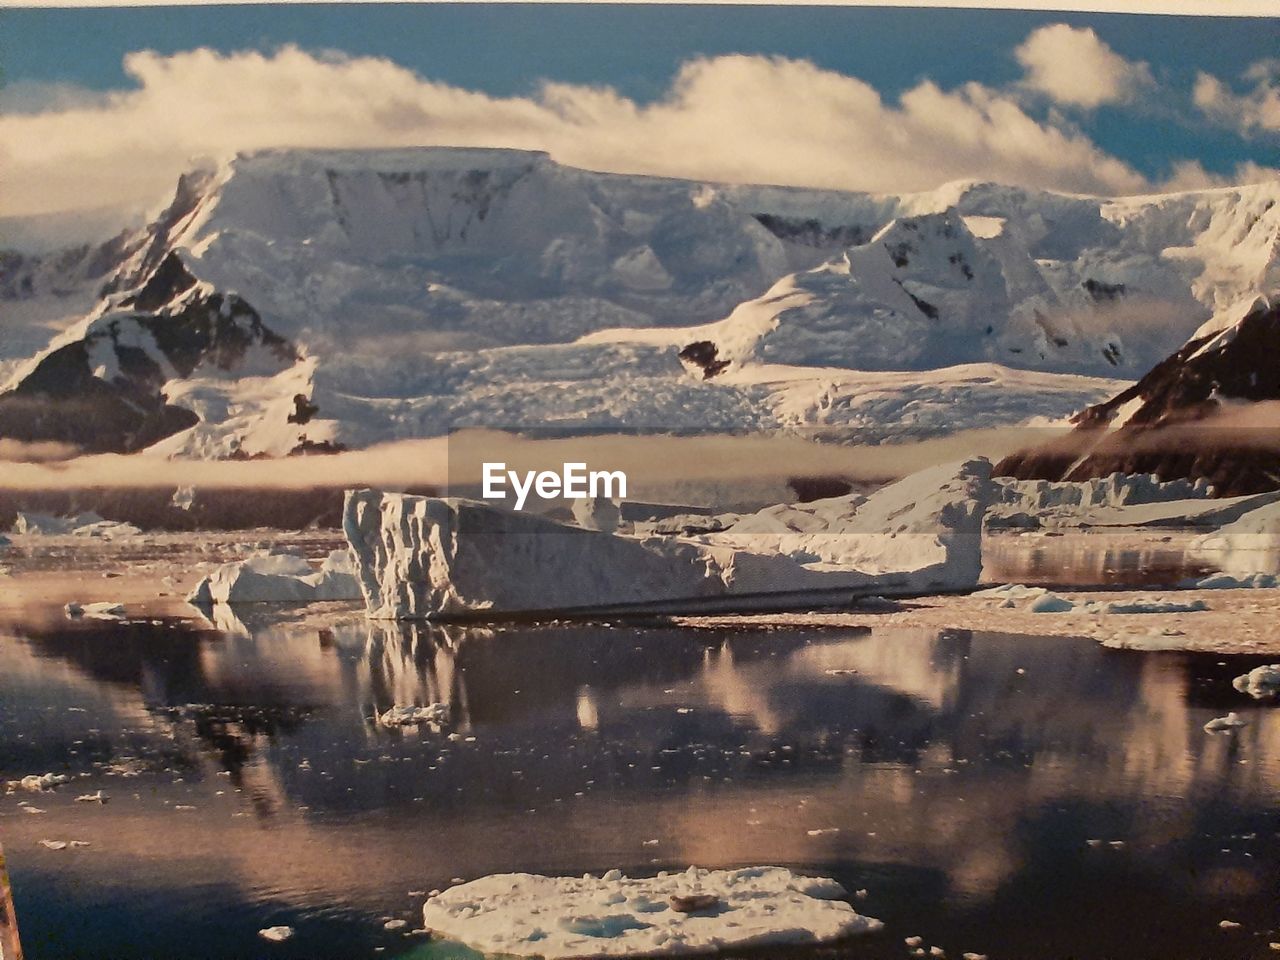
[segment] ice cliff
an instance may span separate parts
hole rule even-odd
[[[726,531],[695,536],[629,537],[568,526],[540,516],[503,510],[483,502],[361,490],[347,492],[343,524],[370,616],[389,619],[457,619],[531,615],[749,609],[796,602],[838,602],[856,593],[922,593],[971,588],[981,572],[981,531],[984,514],[998,494],[986,460],[973,460],[920,472],[864,498],[855,494],[802,505],[776,507],[739,519]]]

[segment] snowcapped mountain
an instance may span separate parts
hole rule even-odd
[[[605,428],[716,429],[822,426],[880,438],[1065,415],[1122,389],[1111,377],[1133,378],[1230,305],[1277,284],[1280,183],[1126,200],[1069,197],[983,183],[956,183],[925,194],[887,196],[599,174],[565,167],[540,154],[503,150],[426,148],[408,150],[263,152],[183,177],[169,207],[147,228],[93,254],[114,264],[93,308],[13,370],[0,395],[0,437],[67,440],[88,449],[218,457],[328,450],[473,426],[567,425]]]
[[[1180,349],[1160,363],[1133,386],[1077,415],[1072,433],[1041,448],[1008,459],[997,466],[997,472],[1023,479],[1082,480],[1119,472],[1156,474],[1161,480],[1184,479],[1209,481],[1221,495],[1242,495],[1280,488],[1280,307],[1261,296],[1203,327]]]

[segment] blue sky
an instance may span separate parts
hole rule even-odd
[[[229,55],[251,50],[270,55],[289,44],[328,63],[336,51],[349,58],[387,60],[424,80],[497,98],[537,98],[544,80],[585,89],[608,86],[639,108],[670,97],[674,77],[689,61],[739,54],[810,62],[823,73],[853,78],[876,91],[888,107],[928,80],[950,95],[972,82],[1017,105],[1029,118],[1094,147],[1154,184],[1168,179],[1182,162],[1195,161],[1206,174],[1230,177],[1241,163],[1280,164],[1280,140],[1266,113],[1279,71],[1267,64],[1280,53],[1280,27],[1277,20],[1001,11],[775,6],[730,7],[569,5],[339,5],[79,9],[0,9],[0,59],[8,89],[0,95],[0,125],[14,114],[52,113],[94,108],[105,121],[109,110],[91,92],[137,90],[142,82],[122,67],[127,53],[151,49],[164,58],[203,47]],[[1088,105],[1028,83],[1028,67],[1014,53],[1034,32],[1053,23],[1093,32],[1100,47],[1134,69],[1132,91]],[[1198,79],[1207,74],[1219,84],[1213,110],[1193,102]],[[1251,126],[1231,115],[1256,109],[1259,120]],[[30,125],[10,131],[8,138],[37,137]],[[234,123],[228,121],[227,145],[237,147]],[[122,124],[144,114],[120,113]],[[1134,183],[1118,176],[1102,183]],[[225,63],[227,77],[238,67]]]

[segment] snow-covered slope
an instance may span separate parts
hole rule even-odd
[[[1116,392],[1118,384],[1091,377],[1135,377],[1229,304],[1276,281],[1280,183],[1121,201],[1068,197],[982,183],[955,183],[925,194],[882,196],[772,187],[730,186],[594,173],[561,166],[542,154],[503,150],[426,148],[408,150],[263,152],[183,177],[171,204],[145,231],[120,244],[122,261],[93,310],[14,372],[0,395],[0,437],[67,440],[95,449],[216,457],[365,445],[396,437],[438,434],[460,425],[513,426],[566,423],[637,428],[848,426],[883,437],[949,427],[915,420],[907,400],[867,403],[867,393],[899,389],[960,402],[966,425],[1012,423],[1034,415],[1057,417]],[[914,371],[869,387],[868,371]],[[968,391],[963,381],[985,379],[999,388]]]

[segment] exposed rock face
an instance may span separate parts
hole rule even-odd
[[[797,506],[782,505],[737,521],[728,531],[689,537],[626,537],[564,525],[536,515],[506,511],[478,501],[422,497],[365,490],[347,492],[343,524],[371,617],[393,619],[499,618],[514,615],[583,615],[596,613],[755,609],[791,602],[846,602],[854,592],[913,593],[971,588],[981,572],[982,516],[997,494],[987,461],[977,460],[921,472],[867,497],[849,496]]]
[[[266,327],[254,309],[236,295],[212,292],[188,271],[179,255],[171,252],[159,263],[143,284],[131,293],[113,299],[111,306],[87,324],[83,336],[50,349],[6,392],[0,394],[0,435],[28,442],[49,440],[72,443],[86,452],[134,452],[199,423],[196,413],[170,403],[162,388],[170,379],[190,377],[198,368],[224,371],[252,369],[248,354],[260,351],[269,367],[281,370],[297,361],[293,347]]]
[[[1079,481],[1116,473],[1153,474],[1163,481],[1179,479],[1208,481],[1218,495],[1236,496],[1280,488],[1280,405],[1280,372],[1280,307],[1261,297],[1241,311],[1244,315],[1224,328],[1201,332],[1131,387],[1105,403],[1089,407],[1074,418],[1076,429],[1062,439],[1008,458],[997,465],[995,473],[1016,478]]]

